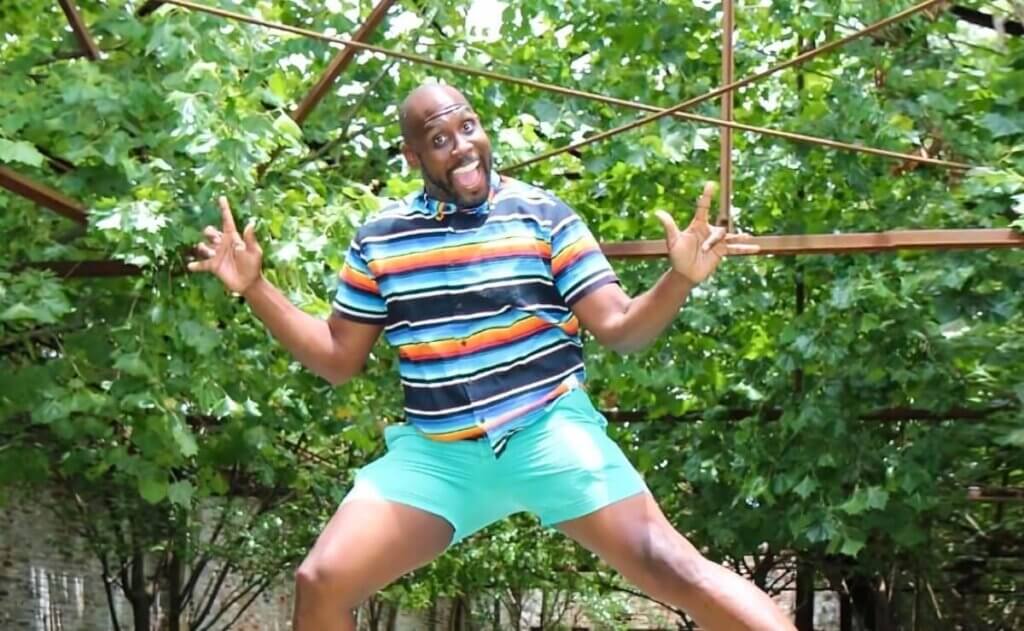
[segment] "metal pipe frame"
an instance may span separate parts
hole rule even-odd
[[[311,30],[273,22],[218,8],[183,0],[159,0],[159,4],[172,4],[184,8],[271,29],[380,54],[412,63],[416,63],[562,95],[590,100],[631,109],[659,113],[667,111],[655,106],[573,89],[530,79],[526,79],[434,59],[342,38],[330,36]],[[908,161],[959,170],[970,170],[974,165],[875,148],[790,132],[765,128],[674,110],[671,115],[681,119],[712,126],[723,127],[803,143],[819,145],[841,150],[868,154],[903,161]],[[717,91],[698,97],[692,104],[717,97],[721,92]],[[730,90],[750,82],[749,78],[725,87]],[[516,165],[503,170],[508,172],[520,166]],[[839,42],[849,41],[855,34]]]
[[[352,46],[347,46],[333,58],[324,74],[291,114],[291,118],[301,126],[315,107],[320,103],[335,80],[351,63],[357,53],[357,49]],[[357,31],[352,39],[357,42],[365,42],[377,29],[388,11],[396,0],[381,0],[373,9],[367,19]]]
[[[62,215],[82,225],[87,225],[88,221],[85,207],[79,202],[44,184],[35,181],[4,166],[0,166],[0,186],[14,193]]]
[[[730,234],[734,229],[732,215],[732,165],[733,133],[731,128],[720,127],[720,193],[718,225],[725,226]],[[722,85],[728,85],[734,82],[735,65],[734,60],[734,45],[735,13],[734,0],[723,0],[722,33]],[[734,92],[730,90],[721,96],[720,118],[727,121],[733,121]]]
[[[949,229],[945,230],[900,230],[869,233],[821,234],[756,236],[751,238],[750,243],[761,248],[754,255],[774,255],[785,256],[811,254],[846,254],[888,252],[898,250],[933,250],[1015,248],[1024,247],[1024,235],[1011,229]],[[668,253],[664,240],[638,240],[601,244],[602,249],[608,258],[629,259],[665,257]]]
[[[78,41],[84,55],[94,61],[100,59],[100,52],[90,34],[88,29],[77,8],[72,0],[58,0],[59,3]]]

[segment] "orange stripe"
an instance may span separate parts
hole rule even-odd
[[[491,258],[513,255],[540,255],[546,258],[550,257],[550,245],[543,241],[530,238],[504,238],[499,240],[420,252],[374,260],[369,266],[372,272],[377,276],[400,273],[418,269],[443,265],[457,265],[472,262],[481,262]]]
[[[343,281],[362,290],[376,294],[380,293],[379,288],[375,280],[353,268],[344,265],[341,275]]]
[[[462,339],[449,339],[404,345],[399,348],[399,353],[402,358],[412,361],[419,361],[448,358],[462,356],[490,348],[503,345],[534,334],[544,329],[549,328],[550,324],[535,316],[528,316],[507,327],[485,330]]]
[[[555,275],[559,274],[582,256],[591,251],[597,249],[597,243],[591,238],[581,238],[580,240],[562,249],[552,260],[552,270]]]
[[[542,407],[571,389],[564,381],[542,398],[534,402],[518,407],[484,423],[470,428],[445,433],[425,434],[429,439],[441,442],[452,442],[472,438],[477,438],[512,420]]]
[[[485,434],[485,430],[479,426],[475,426],[467,429],[444,433],[435,434],[425,433],[423,434],[432,440],[442,442],[453,442],[466,439],[478,438]]]
[[[538,401],[519,407],[478,426],[452,432],[437,434],[425,434],[430,439],[443,442],[449,442],[471,438],[478,438],[506,423],[546,405],[571,389],[563,382]]]

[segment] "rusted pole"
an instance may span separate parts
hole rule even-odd
[[[520,78],[389,49],[364,43],[326,35],[312,30],[264,20],[246,15],[183,0],[159,0],[159,4],[173,4],[188,9],[284,32],[305,36],[309,38],[375,52],[405,61],[441,68],[455,72],[513,84],[572,97],[582,98],[617,106],[651,112],[662,112],[661,108],[651,105],[573,89],[529,79]],[[797,142],[815,144],[837,149],[926,164],[961,170],[972,169],[974,165],[923,157],[917,155],[874,148],[784,131],[758,127],[680,111],[671,114],[681,119],[713,126],[724,126],[737,130],[776,137]],[[701,100],[712,98],[705,95]]]
[[[81,203],[44,184],[37,182],[6,167],[0,165],[0,186],[83,225],[88,224],[85,208]]]
[[[358,49],[353,46],[346,46],[344,50],[340,51],[332,60],[324,74],[291,114],[296,123],[302,125],[312,111],[324,97],[336,79],[350,64],[355,57]],[[374,8],[369,16],[351,39],[356,42],[365,42],[376,30],[395,0],[381,0]]]
[[[92,60],[98,60],[100,57],[100,52],[92,38],[86,25],[73,1],[71,0],[59,0],[59,3],[73,31],[85,56]]]
[[[16,267],[16,269],[41,269],[48,270],[62,278],[109,278],[129,276],[139,276],[142,272],[142,268],[121,261],[109,260],[92,260],[90,261],[48,261],[27,263]]]
[[[718,225],[727,227],[728,232],[733,232],[732,211],[732,163],[733,133],[731,128],[723,126],[720,130],[720,195]],[[723,0],[722,32],[722,60],[721,85],[733,84],[735,67],[734,60],[734,0]],[[721,95],[720,119],[727,121],[733,121],[734,92],[731,90]]]
[[[957,249],[1024,248],[1024,235],[1010,229],[950,229],[946,230],[904,230],[873,233],[782,235],[752,237],[751,243],[760,247],[759,255],[842,254],[878,252],[911,249],[936,250]],[[666,256],[665,240],[646,240],[602,244],[602,249],[609,258],[651,258]]]

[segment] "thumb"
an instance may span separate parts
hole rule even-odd
[[[666,234],[666,238],[673,241],[679,231],[673,217],[667,212],[663,210],[656,210],[654,214],[662,225]]]
[[[243,230],[243,238],[247,249],[251,250],[258,247],[255,237],[255,221],[250,221]]]

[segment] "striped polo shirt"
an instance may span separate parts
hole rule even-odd
[[[383,325],[386,340],[397,349],[407,420],[430,438],[446,441],[487,437],[499,454],[509,435],[538,419],[544,407],[583,382],[584,370],[579,322],[569,307],[599,287],[618,280],[588,228],[570,207],[545,190],[493,174],[489,199],[478,208],[458,208],[429,197],[425,192],[414,194],[381,210],[359,229],[349,249],[333,301],[336,314],[357,322]]]

